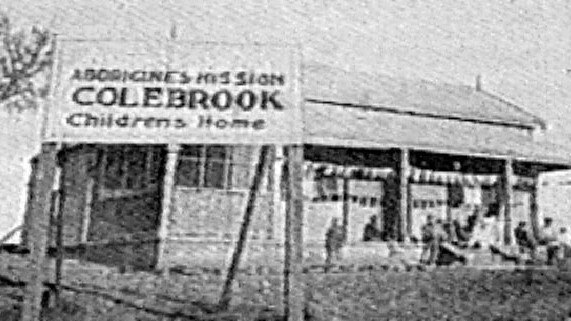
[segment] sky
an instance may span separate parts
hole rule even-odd
[[[180,41],[202,41],[298,43],[302,46],[304,63],[321,63],[352,71],[381,73],[402,78],[420,79],[464,85],[474,85],[476,76],[481,75],[484,89],[513,102],[547,121],[549,129],[542,138],[571,148],[571,115],[571,28],[571,1],[556,0],[542,1],[504,0],[468,1],[464,0],[342,1],[329,0],[307,1],[264,0],[258,1],[231,1],[85,0],[0,0],[0,10],[7,14],[17,26],[28,27],[35,25],[46,27],[63,37],[121,39],[163,39],[174,29]],[[0,234],[21,221],[27,178],[29,157],[37,151],[40,143],[38,132],[40,124],[37,111],[14,116],[0,110],[0,142],[3,152],[0,156]]]

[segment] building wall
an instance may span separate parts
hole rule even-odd
[[[86,250],[83,257],[95,262],[111,265],[131,265],[138,268],[150,268],[154,263],[158,221],[161,208],[161,200],[160,183],[156,188],[122,196],[113,195],[98,182],[98,173],[102,166],[98,149],[78,146],[67,153],[63,168],[62,184],[64,196],[64,201],[62,212],[64,222],[63,227],[63,236],[64,246],[74,248],[81,244]],[[51,219],[50,238],[50,245],[55,247],[56,235],[56,217],[57,213],[53,210]],[[83,222],[88,212],[90,216],[86,232]],[[89,190],[88,185],[90,180],[95,180],[94,188]],[[87,201],[89,193],[92,200],[89,213]],[[86,233],[87,238],[84,243],[81,238],[82,233]]]
[[[207,189],[201,190],[177,187],[174,194],[173,210],[168,225],[169,235],[165,248],[165,263],[170,266],[180,265],[194,267],[215,267],[223,269],[227,268],[236,244],[247,198],[246,192],[226,191]],[[262,193],[258,198],[243,258],[243,266],[270,266],[278,268],[283,266],[283,252],[285,221],[285,202],[281,199],[276,213],[272,213],[272,194]],[[306,265],[323,264],[325,257],[324,247],[326,231],[333,217],[342,218],[343,201],[314,201],[306,199],[304,203],[304,222],[303,227]],[[373,245],[363,244],[362,235],[366,223],[371,215],[380,215],[381,209],[378,203],[372,205],[367,197],[352,197],[349,206],[348,245],[345,256],[356,262],[373,258],[382,258],[378,254],[386,250],[385,246],[378,243]],[[359,193],[358,184],[352,183],[353,190]]]
[[[567,227],[568,230],[571,230],[571,184],[567,181],[556,181],[551,183],[547,182],[546,184],[540,186],[539,191],[539,204],[538,213],[540,225],[544,217],[553,217],[554,225],[562,227]]]
[[[200,189],[181,187],[176,187],[174,193],[171,214],[168,220],[168,239],[165,245],[164,261],[166,265],[171,266],[179,265],[190,266],[199,266],[224,267],[229,263],[232,253],[233,246],[237,240],[242,222],[248,195],[246,191],[231,191],[211,189]],[[271,195],[266,193],[257,197],[248,235],[247,246],[245,255],[261,255],[260,260],[266,255],[273,255],[274,249],[269,250],[267,244],[274,244],[273,236],[269,230],[273,227],[270,206]]]
[[[527,226],[531,226],[531,204],[532,196],[530,191],[516,190],[514,192],[514,197],[512,213],[512,228],[517,227],[518,222],[523,221],[527,223]]]
[[[165,244],[165,260],[167,265],[227,267],[237,240],[247,200],[247,190],[227,190],[175,186],[171,213],[167,220],[168,238]],[[134,195],[119,197],[101,197],[100,192],[96,192],[91,211],[91,220],[88,230],[88,248],[86,257],[97,262],[113,265],[128,264],[144,268],[152,267],[156,258],[156,239],[161,207],[160,183],[159,188]],[[388,216],[383,199],[389,191],[385,190],[388,185],[378,181],[349,180],[348,244],[343,254],[353,262],[362,262],[381,259],[386,252],[386,246],[379,243],[365,243],[361,241],[364,228],[370,217],[375,215],[381,218],[380,225],[389,225],[394,223]],[[244,255],[245,265],[272,265],[281,266],[283,262],[283,251],[285,223],[285,203],[267,188],[262,188],[257,200]],[[65,168],[64,185],[66,189],[64,238],[67,245],[78,244],[81,224],[86,200],[86,188],[90,175],[88,170],[98,153],[88,150],[80,150],[69,155]],[[307,265],[324,263],[325,233],[333,217],[343,219],[343,198],[317,199],[305,194],[303,231],[306,250],[305,257]],[[428,212],[443,219],[446,215],[447,188],[442,186],[412,184],[411,190],[413,234],[418,234]],[[464,188],[464,205],[452,210],[453,217],[465,217],[473,212],[474,205],[490,203],[495,194],[477,189]],[[528,217],[529,195],[524,192],[516,191],[513,222]],[[414,206],[417,201],[428,201],[440,206]],[[279,200],[279,205],[274,207],[272,203],[274,199]],[[305,180],[304,186],[311,185]]]
[[[173,207],[168,223],[169,236],[180,237],[192,237],[209,238],[230,239],[238,234],[242,221],[248,196],[246,191],[227,191],[211,189],[193,189],[181,187],[177,187],[174,192]],[[251,223],[250,237],[254,239],[267,238],[271,222],[270,203],[270,194],[258,195]]]

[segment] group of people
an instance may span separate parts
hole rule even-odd
[[[441,251],[445,245],[450,245],[458,247],[466,247],[472,245],[479,246],[479,244],[471,241],[476,225],[476,220],[470,217],[467,224],[463,226],[459,221],[455,220],[451,222],[445,222],[441,219],[434,219],[432,215],[428,215],[426,223],[421,228],[421,240],[423,244],[422,251],[420,259],[421,263],[431,265],[436,264]],[[452,248],[451,252],[454,252]]]
[[[442,249],[448,249],[454,253],[454,249],[467,248],[479,248],[488,247],[496,254],[503,254],[507,257],[512,257],[503,252],[501,233],[502,226],[497,215],[484,219],[477,212],[468,217],[466,225],[460,224],[459,220],[453,220],[450,224],[439,219],[434,220],[432,216],[428,216],[426,224],[422,226],[422,235],[423,249],[420,262],[428,264],[435,264]],[[532,229],[527,226],[526,222],[520,222],[514,231],[515,240],[521,252],[528,251],[533,261],[537,261],[537,250],[541,245],[546,248],[547,264],[553,265],[559,260],[571,256],[571,235],[565,227],[555,229],[552,218],[546,217],[538,233],[534,233]],[[462,254],[457,255],[461,258]]]
[[[482,217],[481,212],[477,210],[468,217],[465,224],[456,219],[447,222],[441,219],[434,219],[433,215],[428,215],[426,223],[421,227],[421,234],[422,250],[420,262],[429,265],[436,264],[442,251],[447,250],[453,256],[460,260],[464,259],[460,251],[455,251],[464,248],[488,248],[501,252],[501,245],[503,241],[501,235],[502,226],[498,216]],[[546,248],[548,264],[553,264],[559,259],[566,257],[571,257],[571,233],[564,227],[556,229],[550,217],[544,219],[544,223],[537,234],[524,222],[520,222],[514,231],[515,240],[521,251],[529,251],[532,259],[536,259],[537,250],[541,245]],[[341,260],[341,251],[346,241],[346,231],[338,219],[334,218],[325,235],[326,265],[330,265],[336,261]],[[378,241],[386,241],[386,234],[378,228],[377,216],[371,216],[369,222],[364,226],[363,237],[363,242]]]
[[[346,241],[346,232],[342,225],[337,218],[333,218],[330,226],[327,230],[325,237],[326,265],[330,265],[336,261],[338,261],[342,259],[341,251]],[[385,233],[378,228],[377,221],[377,217],[373,215],[365,226],[363,234],[363,241],[365,242],[385,240]]]
[[[514,231],[515,240],[521,251],[529,251],[532,259],[536,259],[538,246],[545,246],[547,257],[547,264],[551,265],[566,257],[571,257],[571,236],[566,227],[561,227],[558,229],[554,226],[552,218],[546,217],[543,222],[543,226],[539,229],[539,233],[535,234],[531,228],[527,226],[526,221],[519,222]]]

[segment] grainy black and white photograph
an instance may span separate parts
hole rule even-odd
[[[432,0],[240,0],[0,0],[0,321],[197,321],[526,320],[571,321],[571,1],[493,0],[472,1]]]

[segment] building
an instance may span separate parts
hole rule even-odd
[[[571,155],[563,149],[538,140],[545,128],[544,121],[482,88],[397,79],[377,74],[350,73],[331,67],[313,65],[304,67],[303,91],[304,201],[303,233],[306,265],[322,263],[325,230],[334,216],[341,219],[348,234],[347,258],[364,262],[378,260],[386,247],[381,243],[362,243],[362,230],[372,215],[379,217],[380,227],[388,238],[405,242],[418,237],[420,227],[428,214],[447,219],[463,219],[477,208],[500,216],[504,225],[504,242],[513,243],[512,231],[520,220],[530,221],[537,229],[537,203],[538,177],[543,173],[571,168]],[[161,145],[147,144],[64,144],[61,183],[64,199],[62,203],[64,244],[70,248],[86,248],[86,258],[105,263],[124,263],[143,268],[159,268],[178,265],[226,267],[228,263],[241,225],[245,204],[261,147],[249,145],[210,145],[193,143]],[[265,168],[247,244],[246,263],[254,265],[277,265],[283,261],[284,225],[283,146],[275,145],[272,149],[272,162]],[[34,182],[30,182],[30,199],[34,197]],[[56,229],[52,224],[52,246]]]

